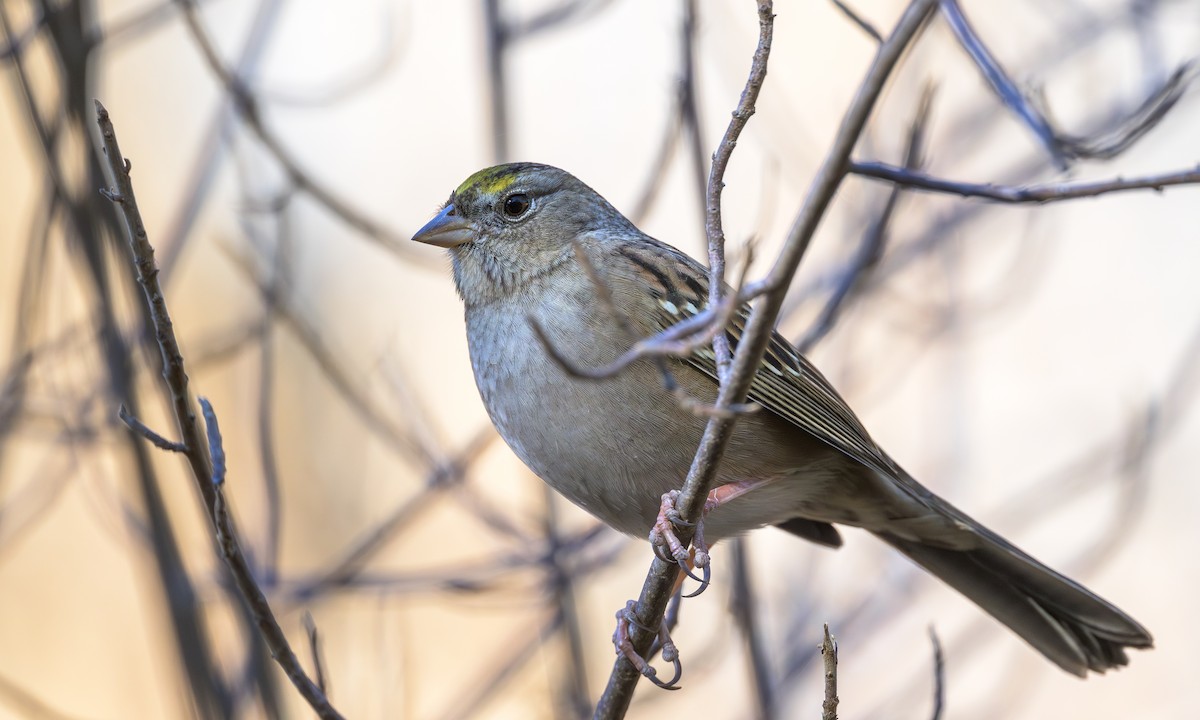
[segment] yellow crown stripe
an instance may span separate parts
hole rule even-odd
[[[481,170],[473,174],[457,188],[456,195],[463,193],[475,187],[480,193],[487,195],[498,194],[508,188],[516,179],[516,175],[503,167],[494,167]]]

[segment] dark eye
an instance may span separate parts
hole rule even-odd
[[[504,215],[511,219],[518,219],[527,213],[531,206],[531,199],[527,194],[521,193],[516,193],[507,197],[503,202],[502,208]]]

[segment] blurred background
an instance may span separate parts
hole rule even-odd
[[[502,160],[544,161],[573,171],[655,237],[702,255],[702,190],[708,162],[744,84],[758,29],[753,2],[676,0],[288,1],[4,0],[0,15],[0,718],[310,717],[311,713],[267,656],[228,583],[186,463],[132,435],[116,417],[121,404],[163,435],[177,437],[120,226],[105,197],[92,98],[107,105],[126,155],[195,393],[211,399],[224,430],[230,503],[260,582],[306,667],[313,667],[304,614],[315,624],[329,698],[349,718],[552,718],[588,715],[612,666],[613,613],[638,593],[651,556],[646,543],[619,536],[552,494],[496,439],[473,387],[458,302],[442,252],[407,241],[470,172]],[[713,588],[684,604],[675,636],[685,665],[682,692],[666,693],[641,683],[629,716],[818,717],[822,622],[838,637],[843,718],[928,718],[934,709],[933,628],[944,649],[945,717],[1194,717],[1198,707],[1200,462],[1197,374],[1200,370],[1200,189],[1186,186],[1041,205],[1007,205],[908,191],[854,176],[845,182],[797,276],[779,328],[804,346],[892,455],[925,483],[1026,549],[1120,605],[1154,632],[1157,646],[1122,671],[1082,682],[1059,671],[978,610],[860,531],[845,530],[846,547],[832,553],[770,528],[715,549]],[[993,92],[944,19],[935,15],[895,73],[854,157],[903,165],[910,154],[930,173],[973,183],[1023,184],[1128,177],[1194,168],[1200,159],[1200,105],[1185,65],[1200,52],[1200,2],[1140,0],[963,2],[962,10],[994,57],[1060,133],[1050,146]],[[725,222],[732,257],[757,242],[751,278],[766,272],[878,44],[833,1],[779,2],[769,78],[726,177]],[[903,8],[897,1],[857,0],[852,9],[885,35]]]

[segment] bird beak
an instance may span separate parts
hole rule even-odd
[[[453,248],[469,242],[474,239],[475,234],[470,224],[460,215],[456,213],[453,203],[449,204],[413,236],[413,241],[445,248]]]

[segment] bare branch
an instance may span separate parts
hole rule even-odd
[[[705,228],[709,258],[709,306],[720,307],[723,300],[725,268],[725,239],[721,206],[725,174],[738,139],[755,110],[755,105],[766,77],[773,36],[774,17],[771,2],[758,4],[759,29],[759,41],[753,56],[749,76],[731,119],[712,159],[705,197]],[[726,378],[731,360],[730,344],[724,333],[719,333],[712,339],[718,375],[723,382]]]
[[[855,162],[850,164],[850,172],[860,176],[892,183],[913,189],[978,198],[1005,203],[1045,203],[1093,197],[1111,193],[1138,190],[1151,190],[1159,192],[1171,186],[1200,184],[1200,164],[1189,170],[1126,179],[1121,178],[1099,181],[1018,186],[966,183],[935,177],[919,171],[878,162]]]
[[[808,197],[792,227],[783,250],[764,285],[770,290],[752,312],[735,355],[731,371],[721,386],[716,403],[718,408],[742,403],[768,343],[787,288],[819,222],[849,169],[849,158],[887,78],[936,6],[937,0],[915,0],[906,9],[891,36],[883,43],[845,116],[823,165],[816,175]],[[688,523],[699,519],[721,456],[730,437],[735,417],[714,417],[709,420],[676,506]],[[641,627],[658,628],[678,573],[678,566],[656,557],[641,591],[636,612]],[[616,661],[605,692],[596,709],[595,718],[620,718],[626,711],[639,675],[629,660],[622,653]],[[773,3],[762,0],[757,4],[760,20],[760,43],[769,42]],[[633,627],[633,645],[641,655],[652,642],[652,633]],[[680,541],[692,540],[686,527],[680,534]]]
[[[222,492],[225,472],[224,452],[215,415],[207,401],[201,398],[207,429],[207,455],[191,404],[183,358],[159,283],[153,248],[149,242],[137,204],[129,174],[129,163],[121,154],[113,126],[106,109],[96,100],[97,119],[111,176],[116,188],[103,191],[121,211],[140,284],[144,293],[164,363],[164,379],[183,441],[181,445],[191,468],[215,531],[222,556],[244,601],[252,614],[262,637],[277,662],[309,705],[321,718],[340,719],[341,715],[333,708],[324,694],[305,674],[256,581],[241,547]]]

